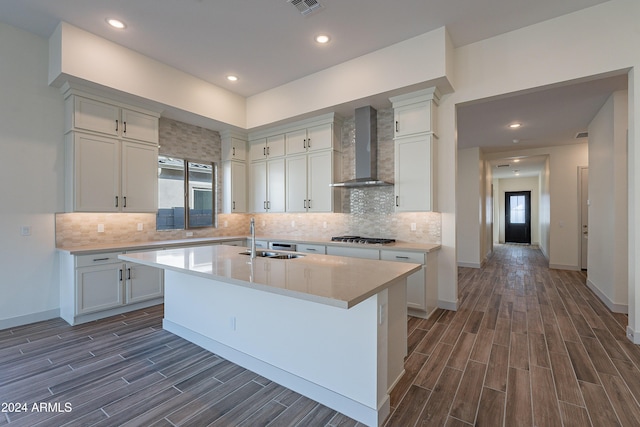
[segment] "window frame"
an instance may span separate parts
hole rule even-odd
[[[212,161],[194,160],[194,159],[176,156],[158,153],[158,162],[163,158],[173,159],[182,161],[184,165],[182,172],[183,184],[183,193],[182,197],[184,212],[184,228],[168,228],[158,229],[158,224],[156,221],[156,231],[167,231],[194,230],[212,228],[218,228],[218,222],[217,208],[218,190],[217,182],[218,172],[218,166],[216,162]],[[212,218],[211,225],[191,225],[191,215],[190,208],[192,200],[191,196],[192,190],[189,177],[190,173],[190,165],[205,165],[211,167],[211,204]],[[194,183],[193,191],[195,188],[206,189]],[[160,209],[159,205],[156,214],[156,218]],[[158,184],[158,191],[160,191],[160,184]],[[160,180],[160,173],[157,178]]]

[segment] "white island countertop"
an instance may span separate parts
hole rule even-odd
[[[252,262],[248,255],[240,254],[245,250],[239,247],[222,245],[211,245],[132,253],[118,256],[122,260],[189,274],[264,291],[342,308],[350,308],[383,290],[399,278],[406,277],[422,268],[419,264],[351,258],[326,255],[306,254],[302,257],[293,259],[273,259],[265,257],[256,257]]]

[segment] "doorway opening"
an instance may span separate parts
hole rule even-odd
[[[531,244],[531,191],[520,191],[516,192],[505,192],[505,243],[512,243]]]

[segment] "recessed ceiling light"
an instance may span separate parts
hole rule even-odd
[[[324,34],[321,34],[316,36],[315,41],[320,44],[325,44],[329,42],[330,41],[330,37],[329,36]]]
[[[520,142],[520,140],[518,139],[513,139],[513,143],[516,144]]]
[[[115,19],[108,18],[106,21],[109,25],[117,29],[124,29],[126,26],[122,21]]]
[[[234,75],[227,75],[226,77],[228,81],[234,82],[238,80],[238,77]]]
[[[513,160],[515,164],[516,163],[520,162],[520,159],[515,159]]]
[[[513,123],[508,126],[513,129],[521,127],[523,125],[520,123]]]

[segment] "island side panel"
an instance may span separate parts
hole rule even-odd
[[[379,350],[380,339],[384,337],[384,347],[389,347],[385,338],[388,323],[386,317],[379,323],[379,293],[348,310],[244,287],[173,271],[165,270],[165,327],[199,344],[197,335],[220,344],[216,349],[218,354],[342,412],[369,425],[376,425],[383,421],[388,409],[386,353]],[[251,364],[252,359],[276,368],[273,372],[259,372],[261,364]],[[278,369],[304,380],[300,382],[287,383],[289,376],[278,376]],[[320,388],[332,392],[317,394]],[[233,350],[223,355],[227,348]]]

